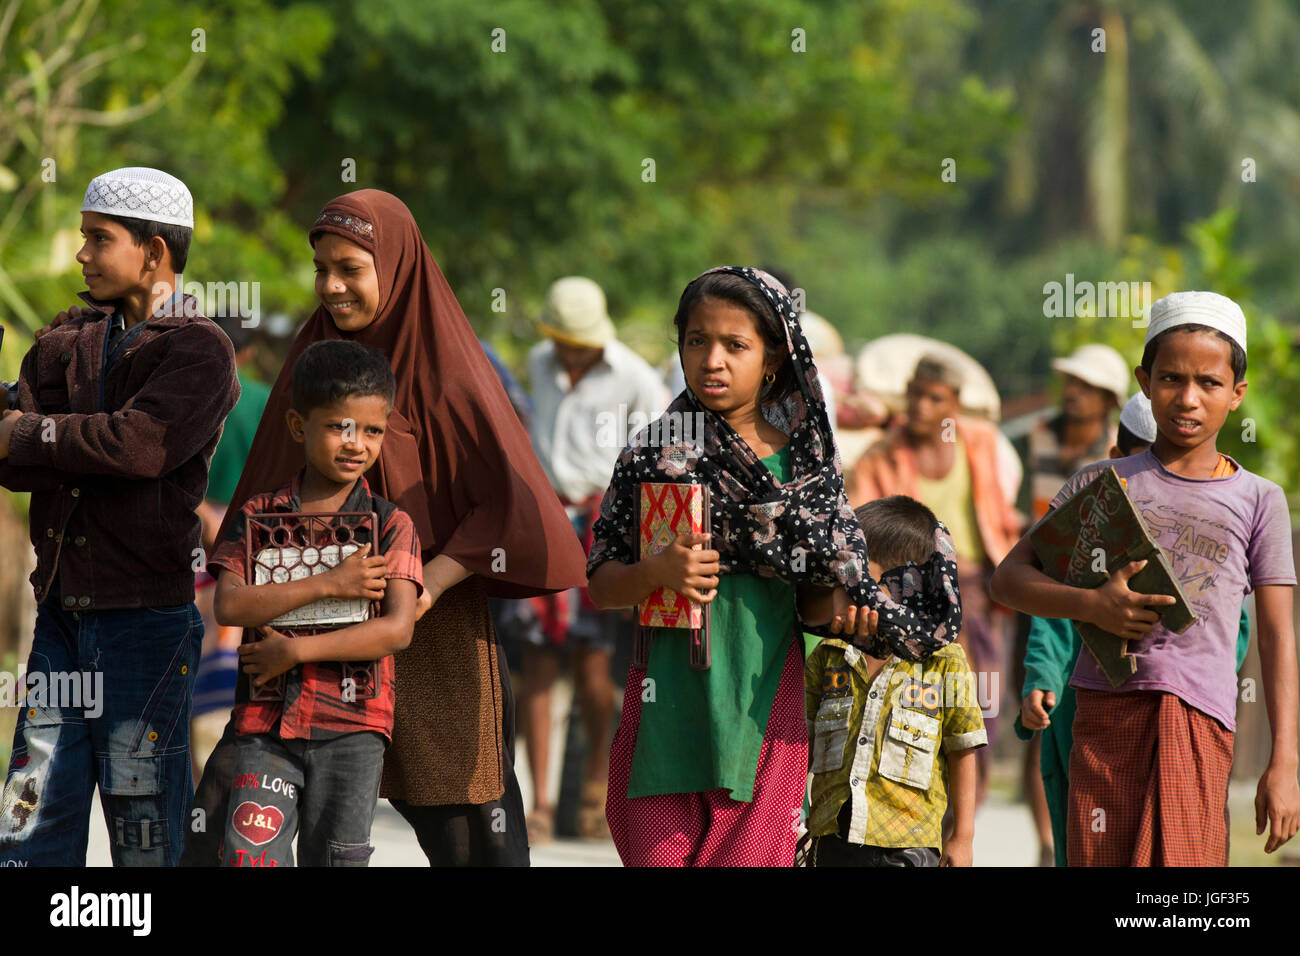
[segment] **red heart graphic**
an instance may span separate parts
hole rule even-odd
[[[252,801],[245,801],[238,806],[234,813],[233,821],[236,832],[255,846],[263,845],[273,839],[278,833],[283,823],[283,812],[275,806],[264,807]]]

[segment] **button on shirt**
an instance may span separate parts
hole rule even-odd
[[[848,843],[881,847],[942,847],[941,823],[947,804],[947,754],[988,744],[975,679],[960,645],[946,645],[925,662],[907,662],[893,655],[873,678],[868,677],[867,660],[856,648],[836,639],[823,640],[809,656],[805,670],[806,715],[811,724],[812,800],[808,828],[813,837],[837,834],[840,809],[849,800],[851,809]]]
[[[658,418],[667,406],[670,397],[658,373],[636,353],[615,339],[604,345],[602,357],[571,388],[569,376],[556,357],[554,343],[546,339],[530,352],[528,363],[535,408],[531,431],[534,448],[554,489],[563,498],[574,504],[606,491],[619,455],[638,430]]]

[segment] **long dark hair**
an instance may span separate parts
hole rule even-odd
[[[799,390],[793,362],[790,359],[785,326],[763,294],[753,283],[734,273],[712,272],[698,277],[687,286],[682,295],[673,321],[677,331],[677,345],[680,360],[687,323],[694,308],[706,299],[713,299],[733,304],[751,313],[764,344],[765,360],[773,354],[781,355],[784,360],[776,367],[774,383],[763,385],[760,394],[760,404],[778,404]]]

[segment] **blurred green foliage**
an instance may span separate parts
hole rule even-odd
[[[893,330],[948,338],[986,364],[1006,399],[1051,387],[1050,356],[1091,338],[1113,342],[1136,364],[1142,333],[1123,320],[1045,318],[1043,284],[1054,280],[1151,281],[1154,294],[1201,285],[1241,298],[1251,320],[1251,391],[1238,417],[1256,420],[1255,440],[1232,452],[1289,488],[1300,457],[1288,414],[1296,404],[1291,331],[1296,319],[1290,264],[1300,233],[1300,84],[1290,54],[1300,43],[1300,13],[1283,0],[1257,0],[1246,6],[1153,0],[759,0],[661,5],[621,0],[538,2],[458,0],[182,0],[164,5],[135,0],[0,0],[0,317],[12,337],[0,356],[0,377],[14,376],[28,330],[75,300],[78,210],[86,180],[115,165],[157,165],[183,177],[196,197],[197,226],[187,279],[260,282],[262,313],[304,317],[315,303],[305,228],[331,196],[368,186],[392,190],[409,204],[472,322],[517,368],[547,284],[561,274],[587,274],[602,283],[623,336],[656,361],[671,355],[669,317],[686,282],[717,262],[759,262],[786,267],[806,291],[808,306],[837,324],[850,346]],[[494,289],[505,290],[506,312],[493,312]],[[58,179],[41,178],[50,159]]]

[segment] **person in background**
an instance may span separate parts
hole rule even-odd
[[[601,287],[586,277],[559,278],[549,289],[538,327],[544,338],[529,354],[528,364],[534,407],[531,430],[535,452],[587,550],[597,510],[629,433],[659,416],[670,399],[659,375],[647,362],[617,339]],[[610,671],[612,653],[620,638],[632,639],[634,621],[622,611],[599,612],[583,588],[532,599],[539,621],[524,633],[523,682],[520,700],[535,806],[528,819],[530,843],[536,845],[552,838],[555,812],[550,798],[549,777],[552,685],[560,673],[563,651],[570,648],[576,695],[586,729],[588,746],[578,817],[578,835],[589,839],[608,835],[604,814],[615,690]]]
[[[923,502],[948,528],[955,546],[963,615],[960,641],[968,653],[973,669],[984,677],[985,724],[990,745],[996,742],[998,721],[996,716],[1007,647],[987,591],[987,577],[1012,547],[1021,524],[1000,483],[995,425],[960,415],[961,370],[938,355],[922,356],[908,385],[905,421],[896,425],[858,461],[847,484],[849,500],[855,508],[875,499],[901,494]],[[988,747],[978,750],[979,781],[976,801],[981,803],[988,783]]]
[[[1055,359],[1051,367],[1062,376],[1062,402],[1058,414],[1039,420],[1029,435],[1028,452],[1032,499],[1032,517],[1035,521],[1047,512],[1050,501],[1068,478],[1084,466],[1103,459],[1115,441],[1115,427],[1112,420],[1115,410],[1123,406],[1132,384],[1132,374],[1124,358],[1113,348],[1100,344],[1089,344],[1081,347],[1068,357]]]
[[[209,468],[209,482],[205,497],[196,510],[202,523],[202,546],[206,555],[214,554],[216,534],[239,479],[271,389],[248,373],[255,367],[260,347],[256,327],[246,327],[241,316],[224,316],[213,320],[232,342],[240,391],[240,399],[227,417]],[[206,566],[196,574],[196,604],[204,622],[204,639],[196,678],[191,720],[191,760],[196,784],[201,779],[204,764],[217,745],[234,702],[238,673],[238,648],[242,635],[241,628],[219,626],[214,613],[215,580],[207,571]]]
[[[1132,384],[1131,370],[1122,355],[1105,344],[1086,344],[1067,357],[1054,359],[1051,368],[1062,376],[1062,401],[1059,413],[1039,420],[1029,435],[1028,448],[1033,521],[1047,513],[1049,503],[1069,477],[1087,465],[1107,457],[1116,440],[1113,412],[1122,405]],[[1039,840],[1039,866],[1049,866],[1054,860],[1052,823],[1040,770],[1041,748],[1028,745],[1022,767],[1022,785]],[[1017,614],[1016,644],[1013,654],[1013,685],[1018,688],[1025,683],[1025,657],[1030,618]]]

